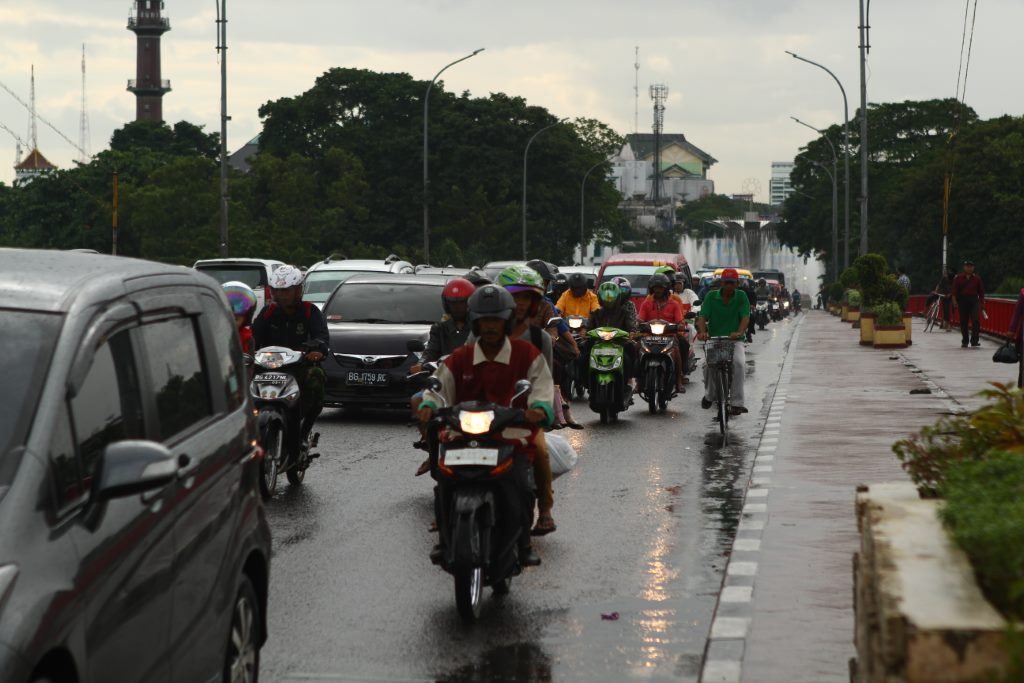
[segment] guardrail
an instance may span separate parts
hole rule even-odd
[[[1016,299],[996,297],[986,297],[985,310],[989,316],[986,320],[983,316],[980,321],[982,332],[1005,338],[1010,338],[1010,323],[1016,304]],[[907,312],[922,316],[926,313],[928,295],[911,295],[908,299]],[[959,325],[959,309],[953,308],[951,312],[953,325]]]

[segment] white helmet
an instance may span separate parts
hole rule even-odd
[[[273,289],[285,289],[301,285],[304,279],[302,272],[294,266],[290,265],[284,265],[277,268],[272,275],[270,281],[270,287]]]

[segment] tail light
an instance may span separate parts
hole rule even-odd
[[[507,471],[512,467],[514,459],[512,458],[508,458],[503,462],[492,468],[489,474],[493,477],[499,476]]]

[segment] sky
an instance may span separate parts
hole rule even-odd
[[[766,200],[771,161],[791,160],[815,134],[790,120],[793,115],[819,128],[843,121],[842,94],[827,73],[784,54],[787,49],[829,67],[845,85],[851,117],[859,105],[858,0],[520,0],[514,2],[487,0],[293,0],[227,0],[228,31],[229,149],[233,151],[260,132],[259,106],[268,101],[305,92],[326,69],[337,66],[409,73],[427,81],[445,64],[482,46],[486,51],[444,72],[445,89],[482,96],[495,91],[521,96],[561,117],[593,117],[624,133],[634,132],[634,48],[639,47],[639,132],[651,132],[650,84],[668,85],[665,132],[680,133],[719,161],[709,171],[719,193],[741,193],[757,180],[759,200]],[[134,96],[125,91],[126,80],[135,76],[135,36],[125,28],[131,1],[0,0],[0,82],[28,101],[30,66],[35,65],[38,114],[76,143],[79,139],[82,44],[87,58],[88,148],[93,154],[107,147],[111,133],[135,116]],[[966,0],[878,0],[870,4],[871,48],[868,63],[868,101],[881,102],[952,97],[956,89]],[[164,12],[173,27],[163,38],[163,76],[174,89],[164,97],[164,118],[170,123],[185,120],[219,131],[219,64],[215,48],[215,0],[166,0]],[[978,5],[965,101],[983,118],[1024,114],[1024,88],[1019,66],[1024,7],[1022,0],[967,0]],[[70,166],[79,155],[74,147],[40,120],[37,133],[41,152],[60,167]],[[12,97],[0,89],[0,122],[27,140],[29,113]],[[13,181],[15,138],[0,128],[0,182]]]

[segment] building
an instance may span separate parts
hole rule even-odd
[[[793,193],[793,189],[791,181],[791,174],[794,167],[794,162],[771,162],[771,176],[769,185],[770,203],[773,206],[780,206]]]
[[[714,181],[708,178],[708,170],[717,160],[688,141],[683,134],[665,134],[660,135],[661,141],[660,165],[661,169],[661,186],[659,196],[672,203],[692,201],[714,192]],[[653,133],[628,134],[626,144],[612,160],[611,178],[626,200],[641,200],[653,197],[655,177],[654,168],[654,153],[655,137]]]
[[[15,180],[15,184],[27,184],[39,176],[51,171],[56,170],[56,166],[50,162],[35,147],[27,156],[27,157],[15,166],[15,171],[16,175]]]
[[[136,120],[163,122],[162,105],[162,97],[171,90],[170,81],[161,78],[161,35],[170,30],[169,19],[160,15],[164,5],[163,0],[135,0],[132,12],[128,19],[127,28],[137,35],[137,55],[136,78],[128,80],[127,90],[136,95]]]

